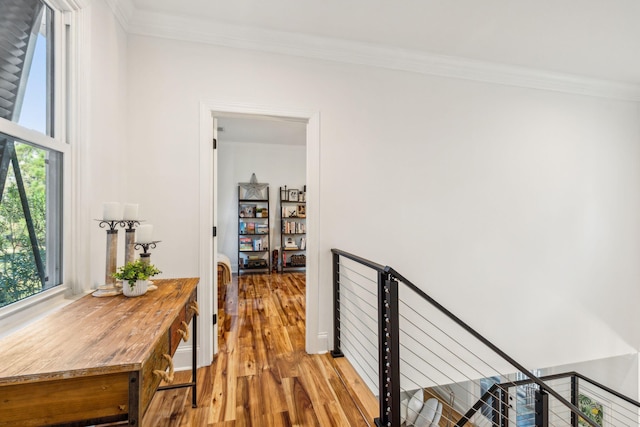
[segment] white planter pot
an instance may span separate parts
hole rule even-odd
[[[148,280],[137,280],[133,288],[128,281],[123,281],[123,295],[130,297],[134,297],[142,295],[146,293],[148,285]]]

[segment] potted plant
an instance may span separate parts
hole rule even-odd
[[[147,290],[148,279],[153,276],[162,273],[153,264],[147,263],[140,260],[133,262],[128,262],[114,273],[113,277],[128,283],[128,285],[123,283],[123,293],[127,296],[136,296],[143,295]]]

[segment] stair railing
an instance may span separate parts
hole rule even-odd
[[[603,411],[603,406],[606,405],[608,424],[618,427],[625,426],[638,426],[638,412],[640,408],[640,402],[630,398],[602,384],[575,371],[563,373],[544,376],[538,378],[560,393],[567,396],[575,406],[581,407],[581,397],[587,398],[591,407],[597,411]],[[455,427],[464,427],[469,421],[494,395],[502,393],[509,394],[513,388],[523,387],[534,384],[531,380],[521,380],[506,384],[494,384],[467,412],[457,423]],[[570,419],[570,425],[577,427],[580,419],[572,412],[567,418],[566,414],[564,418]],[[507,399],[500,399],[499,404],[508,405],[507,412],[512,405]]]
[[[518,385],[513,374],[517,372],[537,387],[535,399],[535,427],[555,426],[560,422],[573,427],[575,420],[580,419],[584,426],[600,427],[597,423],[581,412],[573,401],[555,390],[391,267],[382,265],[338,249],[332,249],[333,261],[334,326],[332,353],[334,357],[348,356],[349,360],[379,399],[379,417],[375,419],[376,426],[401,427],[403,417],[407,420],[434,416],[423,397],[438,396],[438,386],[457,390],[456,402],[471,402],[473,412],[443,420],[448,425],[464,426],[470,419],[475,427],[487,425],[505,427],[515,418],[509,411],[510,390]],[[557,412],[560,406],[572,414],[571,421],[564,420]],[[445,408],[437,405],[436,418],[459,408]],[[493,379],[494,383],[483,390],[487,379]],[[550,408],[549,397],[554,398]]]

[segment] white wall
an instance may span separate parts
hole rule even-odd
[[[637,378],[639,373],[638,366],[638,353],[631,354],[596,360],[588,361],[549,368],[542,370],[542,376],[570,372],[574,371],[583,375],[631,398],[637,400],[638,396]]]
[[[269,213],[271,246],[272,250],[280,246],[279,187],[286,185],[290,188],[297,188],[302,189],[305,184],[306,170],[306,147],[278,144],[266,144],[227,142],[220,142],[218,146],[218,247],[218,251],[228,256],[231,260],[233,272],[237,272],[238,224],[238,196],[237,187],[239,182],[249,182],[252,173],[256,174],[259,182],[265,182],[270,184],[270,204]]]
[[[86,44],[84,61],[88,60],[89,70],[82,70],[81,80],[86,81],[86,93],[80,95],[86,99],[89,107],[78,112],[82,126],[87,131],[80,135],[77,142],[80,146],[79,167],[81,172],[79,188],[82,193],[82,204],[79,208],[84,213],[85,223],[76,225],[89,230],[82,236],[89,236],[89,242],[80,242],[87,245],[90,256],[80,251],[77,256],[89,267],[89,283],[80,284],[87,290],[105,283],[106,233],[94,220],[103,216],[102,204],[109,201],[124,202],[124,190],[128,183],[126,175],[127,153],[127,112],[126,108],[127,78],[127,35],[104,2],[92,1],[84,11],[86,18],[81,42]],[[119,231],[119,242],[118,265],[122,265],[124,257],[124,231]]]
[[[527,366],[550,366],[635,352],[639,346],[640,262],[640,137],[638,105],[633,103],[268,54],[130,35],[128,54],[129,165],[126,171],[129,197],[144,204],[163,241],[153,256],[168,276],[198,275],[198,141],[200,100],[215,100],[320,112],[320,246],[321,250],[319,316],[320,331],[331,334],[330,248],[337,247],[394,267]],[[143,158],[146,167],[137,167]]]

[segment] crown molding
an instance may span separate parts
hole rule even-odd
[[[133,34],[209,44],[226,47],[302,57],[426,74],[430,75],[542,90],[631,101],[640,101],[640,85],[590,78],[572,74],[558,73],[490,62],[448,56],[371,44],[300,34],[246,27],[139,10],[135,10],[130,0],[105,0],[116,7],[114,11],[127,31]]]
[[[125,31],[129,32],[129,28],[130,22],[136,10],[132,0],[104,0],[112,11],[114,15],[124,29]]]
[[[67,11],[77,11],[87,6],[92,0],[45,0],[56,8],[60,10]]]

